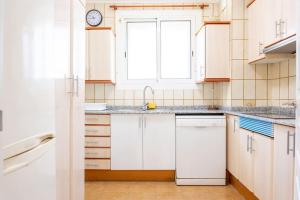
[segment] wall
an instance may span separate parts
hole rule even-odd
[[[232,106],[281,106],[285,103],[294,101],[295,97],[295,59],[290,60],[275,64],[253,65],[248,65],[247,48],[248,39],[247,28],[247,7],[246,9],[247,2],[243,0],[222,0],[220,4],[220,19],[225,20],[231,20],[231,82],[227,84],[228,91],[227,100],[223,101],[223,105]]]
[[[206,84],[199,84],[197,89],[189,90],[155,90],[154,97],[148,90],[147,98],[148,96],[148,100],[154,100],[160,106],[186,105],[187,106],[200,105],[204,105],[221,104],[223,95],[219,95],[222,93],[222,84],[215,84],[210,83]],[[105,102],[111,105],[120,105],[137,106],[142,105],[142,101],[143,97],[142,90],[120,90],[113,85],[109,84],[86,84],[86,102]],[[115,11],[109,8],[109,4],[93,4],[87,4],[87,10],[95,8],[101,11],[104,17],[104,20],[101,26],[110,26],[114,29]],[[215,20],[219,18],[219,4],[210,4],[210,6],[203,11],[202,16],[200,10],[198,15],[204,19],[202,20]]]
[[[148,100],[154,100],[160,106],[184,105],[188,106],[197,105],[213,105],[236,106],[266,106],[271,105],[276,106],[280,106],[287,102],[292,102],[295,98],[295,59],[275,64],[263,65],[248,65],[247,52],[247,15],[246,2],[243,0],[221,0],[221,4],[210,4],[209,8],[205,8],[202,16],[203,20],[211,20],[218,19],[231,21],[231,82],[227,83],[213,83],[199,84],[198,89],[190,90],[155,90],[154,98],[151,93],[147,93]],[[142,90],[118,90],[115,86],[107,84],[86,84],[86,102],[106,102],[111,105],[133,105],[137,106],[142,105]],[[104,21],[102,26],[112,26],[114,30],[114,22],[115,12],[109,8],[109,4],[88,4],[86,9],[96,8],[104,13]]]

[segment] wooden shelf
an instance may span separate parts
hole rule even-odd
[[[85,83],[98,84],[115,84],[113,81],[109,80],[85,80]]]
[[[195,82],[197,83],[201,83],[214,82],[230,82],[230,78],[206,78],[203,80]]]
[[[112,30],[112,27],[93,27],[89,26],[84,29],[86,30]]]
[[[184,5],[176,4],[150,4],[146,5],[110,5],[110,9],[111,8],[115,10],[119,9],[138,8],[197,8],[204,9],[205,7],[209,7],[209,5],[207,4],[188,4]]]
[[[254,0],[250,0],[247,5],[246,7],[248,8],[249,7],[256,1]]]
[[[203,27],[207,25],[222,25],[229,24],[227,25],[231,24],[231,21],[204,21],[202,25],[195,34],[196,35],[200,32]]]
[[[291,54],[287,53],[288,54],[263,54],[258,57],[256,58],[258,59],[250,60],[249,63],[250,65],[259,64],[266,64],[277,63],[286,60],[295,58],[295,54]]]

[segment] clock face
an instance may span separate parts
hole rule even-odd
[[[97,26],[101,24],[103,18],[101,13],[100,12],[100,11],[94,9],[89,11],[88,12],[86,15],[86,22],[91,26]]]

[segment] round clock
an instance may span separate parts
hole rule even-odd
[[[95,9],[91,9],[93,10],[89,10],[86,15],[86,20],[87,24],[89,24],[91,26],[97,26],[101,24],[103,18],[101,13],[99,13],[101,12]]]

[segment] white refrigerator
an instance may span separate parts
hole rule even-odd
[[[84,20],[85,12],[83,3],[79,0],[0,0],[0,126],[0,199],[7,200],[83,200],[84,186],[83,166],[84,118],[83,106],[84,96],[84,71],[85,41]]]

